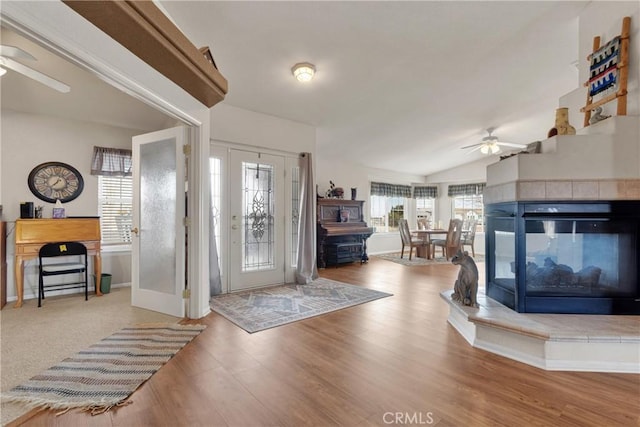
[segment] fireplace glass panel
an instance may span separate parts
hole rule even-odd
[[[509,223],[505,221],[501,230],[494,230],[494,237],[495,241],[494,250],[494,254],[495,266],[493,282],[507,289],[515,290],[515,267],[516,263],[515,248],[515,234],[513,231],[513,220]]]
[[[526,294],[532,296],[623,297],[636,295],[637,267],[636,239],[638,234],[637,227],[621,220],[611,219],[561,219],[542,218],[525,221],[526,238],[525,242]]]

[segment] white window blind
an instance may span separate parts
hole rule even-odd
[[[101,220],[102,243],[106,245],[119,244],[131,244],[132,211],[132,200],[133,196],[132,187],[132,177],[128,176],[98,176],[99,192],[99,213]]]

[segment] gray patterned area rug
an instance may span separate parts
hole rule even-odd
[[[24,404],[27,408],[54,409],[64,411],[75,408],[91,411],[92,415],[105,412],[114,407],[129,404],[129,396],[207,326],[201,325],[157,324],[147,324],[125,328],[52,367],[2,395],[3,400]]]
[[[441,256],[437,256],[433,259],[429,259],[417,257],[414,255],[410,261],[407,252],[405,251],[404,257],[400,259],[400,253],[388,253],[384,254],[370,255],[372,257],[380,258],[400,264],[408,266],[416,266],[429,265],[446,264],[451,263],[451,260],[447,260],[446,258]],[[477,262],[484,262],[484,255],[478,255],[472,259]]]
[[[390,294],[323,278],[319,278],[306,285],[284,285],[245,291],[213,297],[210,304],[213,311],[223,316],[246,331],[252,333],[323,314],[390,296]]]

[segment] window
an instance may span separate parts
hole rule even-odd
[[[379,196],[371,195],[371,215],[370,226],[376,228],[376,232],[387,232],[398,231],[398,226],[399,220],[405,218],[405,206],[406,198],[400,197],[393,197]]]
[[[99,204],[98,211],[101,225],[102,243],[106,245],[121,244],[131,244],[131,239],[133,190],[132,185],[132,177],[128,176],[98,176],[98,200]]]
[[[435,220],[434,216],[435,210],[435,199],[437,196],[438,190],[437,186],[415,186],[413,190],[413,196],[416,202],[416,219],[419,225],[422,220],[425,221],[427,228],[433,228],[435,225]]]
[[[100,217],[100,222],[102,238],[102,243],[106,245],[125,244],[131,244],[133,188],[132,175],[132,153],[130,149],[125,149],[94,146],[91,168],[91,175],[98,175],[98,213]]]
[[[300,193],[300,166],[296,166],[292,168],[292,197],[291,228],[292,226],[291,235],[291,247],[290,260],[292,268],[297,266],[298,250],[298,231],[299,215]]]
[[[400,185],[376,182],[371,182],[370,197],[371,195],[370,226],[376,227],[376,232],[386,232],[397,231],[399,220],[405,218],[405,206],[407,198],[411,197],[411,187],[407,185]]]
[[[416,219],[421,220],[423,219],[427,221],[427,228],[433,228],[435,219],[434,217],[435,207],[435,198],[416,198]]]
[[[481,233],[484,229],[484,213],[483,194],[486,184],[484,183],[473,183],[475,184],[451,185],[448,188],[448,194],[452,199],[452,218],[456,218],[461,219],[468,224],[469,220],[478,220],[476,231]]]
[[[463,196],[456,196],[453,198],[452,209],[452,218],[462,219],[466,223],[472,220],[478,220],[477,225],[476,232],[482,232],[484,228],[484,212],[483,195],[465,195]]]

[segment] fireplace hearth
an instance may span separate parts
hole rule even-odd
[[[620,314],[640,314],[640,201],[547,202],[515,202],[490,204],[486,207],[487,219],[486,257],[487,269],[487,295],[518,312],[541,313]]]

